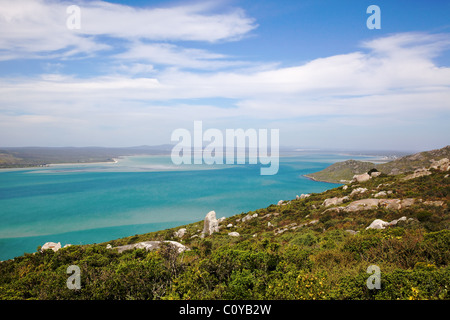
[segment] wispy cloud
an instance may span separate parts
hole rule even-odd
[[[1,0],[0,5],[0,60],[7,60],[19,58],[28,58],[71,57],[79,55],[90,55],[98,51],[112,49],[111,45],[102,40],[104,36],[129,41],[128,46],[141,39],[156,41],[203,41],[207,42],[226,41],[233,41],[241,38],[256,27],[253,19],[247,17],[241,9],[233,9],[228,12],[219,14],[211,12],[211,5],[204,5],[200,4],[162,8],[135,8],[118,4],[113,4],[101,1],[81,1],[75,2],[80,8],[81,26],[79,30],[69,30],[66,25],[68,15],[66,11],[67,7],[75,3],[69,1],[57,2],[46,0],[19,0],[15,1]]]
[[[79,1],[82,19],[80,31],[66,29],[67,6],[74,3],[38,0],[0,1],[0,60],[44,58],[53,62],[46,64],[42,74],[0,77],[0,144],[105,145],[107,141],[119,145],[163,143],[169,142],[171,130],[200,119],[210,126],[247,126],[250,120],[253,125],[282,127],[291,140],[324,129],[332,140],[336,131],[349,132],[350,128],[370,127],[379,130],[388,126],[410,126],[409,133],[424,119],[436,118],[436,128],[445,128],[441,121],[450,114],[450,68],[437,65],[434,59],[450,47],[450,34],[398,33],[361,42],[359,49],[342,54],[319,58],[287,67],[272,61],[257,62],[223,53],[214,44],[243,39],[257,27],[255,21],[238,8],[217,14],[211,5],[193,4],[159,8],[137,8],[100,1]],[[78,74],[66,64],[66,60],[94,56],[102,53],[97,72]],[[214,100],[231,101],[227,106]],[[207,43],[211,45],[200,47],[198,43]],[[33,132],[32,137],[23,132]]]

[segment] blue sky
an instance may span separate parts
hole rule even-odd
[[[303,147],[359,149],[425,150],[449,145],[450,80],[450,1],[322,1],[318,0],[296,1],[98,1],[0,0],[0,146],[119,146],[152,145],[170,143],[171,132],[178,128],[193,129],[194,120],[202,120],[204,128],[232,129],[243,128],[280,129],[280,145]],[[366,27],[367,7],[374,4],[381,8],[381,30],[371,30]],[[74,4],[80,8],[80,29],[67,29],[67,7]]]

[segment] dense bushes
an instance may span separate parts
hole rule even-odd
[[[63,249],[55,253],[51,251],[24,256],[14,261],[2,262],[0,271],[0,295],[2,299],[447,299],[450,282],[450,270],[448,266],[450,246],[450,230],[427,233],[396,228],[391,230],[368,231],[354,236],[347,236],[337,231],[320,235],[311,231],[292,239],[292,243],[280,247],[276,242],[266,240],[250,240],[230,245],[178,255],[164,247],[158,251],[148,252],[141,249],[129,251],[119,254],[99,246],[75,246]],[[77,264],[81,270],[82,290],[69,290],[66,286],[67,275],[66,270],[69,264]],[[366,284],[369,274],[365,271],[370,264],[378,265],[381,270],[381,290],[369,290]]]

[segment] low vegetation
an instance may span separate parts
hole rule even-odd
[[[201,238],[202,221],[184,226],[186,233],[179,239],[173,235],[181,227],[119,239],[100,244],[68,246],[55,252],[51,250],[39,251],[0,263],[0,299],[340,299],[450,299],[450,220],[449,211],[450,189],[448,173],[432,170],[432,174],[409,180],[403,180],[404,175],[390,176],[383,174],[364,183],[354,183],[309,196],[230,217],[221,222],[219,231]],[[325,199],[349,196],[355,188],[366,188],[367,192],[354,194],[348,201],[367,198],[380,191],[391,191],[385,198],[398,199],[413,198],[417,200],[413,205],[396,210],[379,207],[350,212],[328,209],[346,205],[346,202],[326,208],[322,205]],[[176,240],[191,249],[180,253],[170,244],[162,245],[158,250],[148,251],[137,249],[121,252],[108,248],[149,240]],[[70,264],[80,267],[81,289],[69,290],[66,284],[69,275],[65,272]],[[367,268],[374,264],[380,268],[381,289],[369,289]],[[404,216],[408,218],[384,229],[366,229],[375,218],[390,221]],[[249,214],[258,216],[246,221],[241,219]],[[231,231],[240,233],[237,237],[228,235]]]

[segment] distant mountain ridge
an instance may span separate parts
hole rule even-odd
[[[370,162],[354,160],[349,160],[336,163],[328,167],[321,171],[305,175],[305,176],[314,180],[335,183],[339,183],[351,180],[354,175],[365,173],[372,169],[376,169],[381,172],[390,175],[394,175],[416,170],[417,169],[429,166],[433,160],[437,161],[443,158],[450,158],[450,144],[444,148],[421,152],[415,154],[404,156],[395,160],[381,164],[377,164]]]

